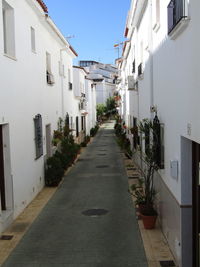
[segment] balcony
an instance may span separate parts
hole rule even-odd
[[[188,19],[188,5],[186,0],[171,0],[167,8],[168,8],[168,33],[171,37],[172,35],[172,39],[176,37],[187,25]]]

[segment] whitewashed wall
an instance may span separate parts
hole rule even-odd
[[[6,218],[0,220],[0,231],[7,226],[7,219],[9,216],[9,221],[16,217],[30,202],[42,188],[44,184],[44,157],[46,153],[46,145],[45,126],[51,123],[51,134],[57,127],[58,118],[68,111],[68,105],[70,102],[69,92],[67,88],[68,78],[63,78],[63,86],[61,80],[62,78],[59,73],[60,50],[68,44],[61,40],[52,28],[47,22],[44,14],[40,6],[34,1],[18,1],[8,0],[7,3],[14,8],[15,34],[15,44],[16,58],[12,59],[4,55],[3,46],[2,12],[0,12],[0,67],[1,71],[0,124],[9,124],[10,146],[10,153],[11,165],[10,174],[13,180],[14,206],[9,210],[2,212],[0,211],[1,218]],[[35,161],[34,123],[33,118],[38,114],[42,114],[43,130],[43,147],[44,151],[43,156]],[[51,53],[51,67],[55,80],[55,85],[48,85],[46,81],[46,52]],[[67,51],[63,51],[63,62],[66,71],[69,67],[72,73],[72,59],[75,57],[68,48]],[[31,48],[30,27],[35,28],[36,44],[36,53],[32,52]],[[0,1],[0,10],[2,10],[2,1]],[[11,189],[9,194],[12,194]]]
[[[144,73],[138,80],[139,87],[138,92],[133,93],[133,101],[129,101],[129,97],[125,90],[125,103],[122,103],[122,113],[125,118],[130,112],[140,120],[144,118],[152,118],[154,114],[150,113],[150,105],[156,105],[159,119],[164,125],[165,159],[165,169],[159,171],[159,177],[157,185],[160,192],[158,196],[160,202],[159,206],[163,230],[169,242],[171,248],[180,266],[190,266],[190,250],[184,252],[183,245],[186,241],[185,236],[182,231],[183,228],[189,231],[185,225],[190,225],[191,215],[183,216],[187,212],[180,205],[190,206],[192,204],[191,193],[191,182],[186,174],[185,164],[189,166],[192,157],[191,152],[191,142],[194,141],[200,144],[200,126],[198,116],[200,107],[199,105],[200,93],[199,89],[200,81],[200,77],[198,74],[200,38],[198,32],[198,21],[200,2],[192,0],[188,1],[189,5],[189,19],[188,26],[178,35],[173,40],[167,33],[168,26],[167,11],[167,7],[170,1],[166,0],[160,1],[160,18],[159,25],[153,29],[155,18],[154,10],[156,1],[134,1],[131,2],[132,6],[131,15],[126,26],[130,29],[127,37],[131,39],[131,48],[129,52],[125,51],[123,55],[125,63],[122,64],[122,81],[130,72],[130,65],[133,60],[134,54],[132,49],[135,45],[136,61],[136,72],[141,56],[141,41],[143,44],[143,51]],[[170,165],[171,160],[178,160],[178,176],[176,180],[171,176]],[[138,11],[141,3],[144,3],[144,8],[137,23],[135,8],[136,2]],[[182,152],[188,154],[188,163],[183,157]],[[123,105],[129,105],[129,108],[124,108]],[[174,212],[176,212],[176,218],[174,218]]]

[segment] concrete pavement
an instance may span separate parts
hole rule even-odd
[[[34,266],[49,267],[53,266],[58,267],[62,266],[73,267],[129,267],[146,267],[147,265],[144,251],[130,195],[127,193],[128,183],[120,150],[116,143],[112,123],[107,123],[101,128],[91,144],[86,148],[74,167],[71,170],[65,178],[63,183],[31,226],[20,242],[2,266],[19,267],[30,267]],[[85,216],[83,212],[91,209],[105,209],[107,213],[100,216]]]

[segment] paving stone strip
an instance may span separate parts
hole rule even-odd
[[[140,234],[135,212],[132,203],[131,196],[127,193],[128,181],[121,154],[118,146],[115,140],[113,127],[114,123],[104,124],[105,128],[100,129],[97,135],[80,156],[83,160],[77,161],[75,165],[65,177],[63,182],[39,215],[35,220],[21,240],[2,266],[5,267],[39,267],[62,267],[60,266],[73,267],[147,267],[147,263],[142,241]],[[107,150],[105,158],[98,155],[100,148]],[[88,212],[93,214],[90,216],[86,216],[82,213]],[[97,168],[96,166],[109,166],[107,167]],[[18,229],[25,227],[25,225],[21,225]],[[93,161],[83,159],[88,159],[89,156]]]

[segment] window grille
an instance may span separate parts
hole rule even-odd
[[[42,126],[42,116],[39,114],[35,116],[34,120],[35,136],[35,141],[36,155],[36,159],[42,156],[43,154],[43,143]]]

